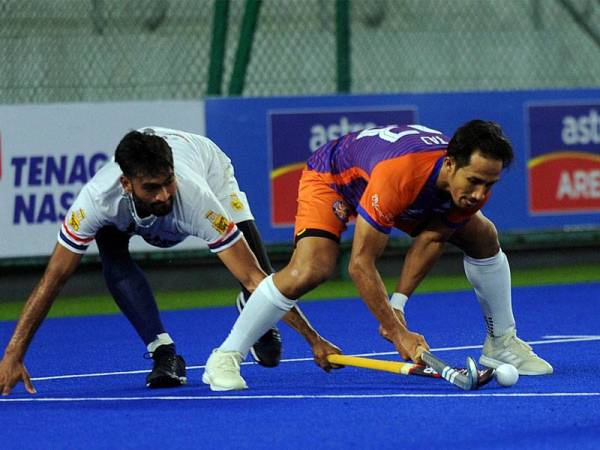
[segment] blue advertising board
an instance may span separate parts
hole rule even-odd
[[[319,146],[348,132],[370,127],[406,123],[419,123],[441,131],[450,136],[458,126],[474,118],[497,121],[512,141],[516,157],[514,162],[494,188],[492,197],[484,208],[484,213],[493,220],[500,231],[525,231],[562,229],[566,227],[600,227],[600,89],[573,90],[551,90],[489,92],[303,97],[249,98],[208,98],[205,107],[207,136],[216,142],[232,159],[241,188],[247,193],[259,228],[266,243],[289,243],[293,237],[293,216],[296,205],[297,185],[304,161]]]
[[[556,213],[569,214],[592,212],[600,212],[600,113],[600,102],[577,104],[537,104],[528,106],[529,142],[529,156],[528,160],[529,178],[529,209],[531,213],[546,214]]]

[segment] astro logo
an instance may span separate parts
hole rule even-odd
[[[529,210],[534,213],[561,213],[600,212],[600,113],[600,104],[564,106],[564,105],[533,106],[529,108],[530,157],[528,162],[529,178]]]

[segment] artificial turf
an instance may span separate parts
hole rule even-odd
[[[600,264],[512,271],[513,286],[542,285],[600,281]],[[232,305],[239,289],[212,289],[188,291],[155,292],[160,310],[175,310]],[[120,313],[111,297],[106,295],[68,297],[59,297],[50,309],[49,317],[62,317],[110,314]],[[353,297],[359,297],[356,289],[351,281],[339,280],[332,280],[317,288],[305,296],[303,300],[314,300]],[[464,275],[455,276],[431,276],[425,279],[417,291],[418,293],[455,291],[471,289]],[[17,320],[23,305],[23,301],[11,302],[0,302],[0,320]],[[396,278],[385,278],[385,282],[389,292],[393,291]]]

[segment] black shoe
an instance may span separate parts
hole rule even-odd
[[[159,346],[153,353],[148,354],[154,361],[153,369],[146,379],[146,386],[150,388],[156,388],[175,387],[187,383],[185,361],[181,356],[176,354],[174,344]]]
[[[278,327],[274,327],[269,330],[250,348],[250,352],[257,363],[265,367],[276,367],[280,362],[282,351],[282,342]],[[238,310],[241,314],[246,302],[243,292],[240,292],[236,299],[236,305]]]

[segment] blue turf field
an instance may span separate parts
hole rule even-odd
[[[21,386],[9,397],[0,399],[0,415],[4,423],[0,449],[105,448],[281,449],[446,447],[479,448],[600,448],[600,282],[574,285],[514,288],[513,295],[520,336],[533,344],[535,351],[554,365],[555,375],[543,377],[522,377],[513,388],[502,388],[493,382],[479,391],[463,392],[441,380],[402,376],[348,367],[327,375],[313,364],[308,346],[285,325],[281,326],[284,342],[284,361],[277,369],[265,369],[252,363],[242,367],[250,390],[231,393],[213,393],[200,381],[203,365],[211,349],[220,343],[236,317],[233,307],[163,313],[164,321],[187,361],[189,384],[182,388],[148,391],[143,382],[150,363],[141,358],[144,348],[125,319],[120,316],[56,319],[46,320],[35,339],[25,360],[39,394],[30,397]],[[411,299],[407,309],[410,328],[423,333],[437,355],[456,365],[463,365],[466,355],[478,356],[485,334],[477,302],[471,292],[419,295]],[[319,331],[349,354],[369,354],[381,358],[393,358],[391,345],[378,337],[376,323],[359,299],[302,303],[302,308]],[[3,348],[15,324],[0,322],[0,344]]]

